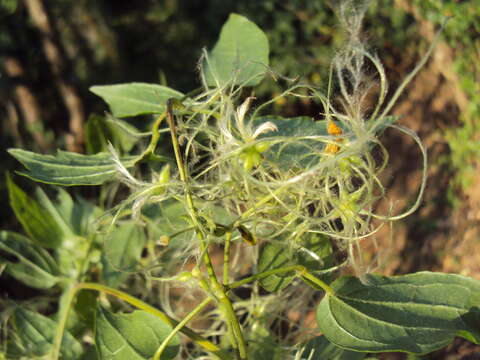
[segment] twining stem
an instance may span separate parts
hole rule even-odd
[[[243,334],[240,324],[236,315],[232,304],[225,291],[223,289],[223,296],[219,299],[224,308],[227,318],[227,320],[231,327],[234,336],[237,342],[240,359],[247,359],[246,345]]]
[[[165,314],[161,311],[150,305],[124,292],[104,285],[93,283],[77,283],[69,288],[67,293],[62,299],[56,335],[54,341],[51,359],[55,360],[59,359],[61,343],[71,304],[77,292],[81,290],[94,290],[117,297],[139,309],[143,310],[157,317],[165,323],[173,327],[177,326],[179,322]],[[187,336],[197,344],[218,357],[222,360],[233,360],[231,356],[222,350],[216,345],[194,331],[184,325],[179,331]]]
[[[158,116],[153,125],[152,130],[152,134],[150,142],[147,148],[142,154],[140,160],[144,160],[150,156],[154,155],[154,151],[159,140],[160,136],[160,134],[158,130],[161,123],[165,118],[167,114],[166,110],[165,112],[164,112]]]
[[[224,255],[223,272],[223,284],[226,285],[229,283],[229,271],[230,247],[231,243],[232,233],[231,231],[227,231],[225,235]]]
[[[203,310],[213,299],[209,297],[204,299],[201,303],[179,322],[175,327],[164,340],[158,349],[154,356],[153,360],[160,360],[163,352],[167,347],[169,343],[173,338],[186,324]]]
[[[295,271],[297,275],[305,278],[319,286],[329,295],[334,295],[334,292],[332,288],[324,282],[313,275],[302,265],[292,265],[289,266],[278,268],[255,274],[251,276],[235,282],[230,284],[226,287],[227,291],[264,278],[272,275]]]
[[[59,316],[57,328],[53,343],[52,349],[50,355],[52,360],[56,360],[60,358],[60,353],[61,347],[64,331],[68,317],[68,314],[73,300],[77,291],[76,287],[73,282],[67,285],[63,294],[60,301],[59,312]]]
[[[200,241],[200,248],[202,256],[209,278],[211,287],[216,297],[225,309],[227,320],[230,323],[238,345],[238,349],[241,359],[247,359],[246,345],[238,319],[234,311],[233,306],[225,291],[224,287],[220,283],[216,277],[212,262],[208,252],[208,247],[206,239],[200,223],[190,190],[186,168],[183,160],[178,141],[174,119],[173,110],[175,105],[179,100],[172,98],[167,100],[167,107],[166,114],[167,120],[170,130],[173,147],[179,173],[179,176],[185,187],[185,197],[190,216],[194,225],[197,230],[197,235]]]

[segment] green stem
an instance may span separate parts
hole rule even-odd
[[[232,304],[230,300],[224,290],[224,296],[219,299],[224,308],[227,318],[227,320],[231,327],[232,331],[237,343],[240,359],[247,359],[247,353],[246,348],[247,348],[243,334],[240,324],[236,315]]]
[[[173,147],[179,173],[179,176],[185,187],[185,197],[190,216],[194,225],[197,230],[197,235],[200,241],[200,249],[203,255],[202,256],[210,281],[212,290],[223,306],[226,312],[228,320],[231,322],[238,345],[241,359],[247,359],[246,346],[238,319],[234,311],[233,306],[225,291],[224,287],[220,284],[216,276],[210,256],[209,256],[207,243],[195,208],[188,181],[187,172],[180,150],[174,121],[173,108],[178,100],[172,98],[167,100],[167,108],[166,112],[167,120],[170,130]]]
[[[223,272],[223,284],[226,285],[229,283],[229,265],[230,251],[231,239],[232,235],[231,231],[227,231],[225,235],[224,255]]]
[[[140,160],[141,161],[153,155],[155,157],[154,151],[159,140],[160,136],[158,129],[161,123],[167,114],[165,112],[161,114],[160,114],[155,121],[152,128],[152,134],[150,142],[147,148],[142,154]]]
[[[201,230],[202,228],[198,219],[192,196],[190,192],[186,168],[180,151],[173,114],[173,109],[176,99],[169,99],[167,102],[167,121],[170,128],[171,137],[178,170],[181,181],[184,183],[185,189],[185,197],[190,216],[197,231],[197,235],[200,239],[200,245],[207,271],[213,283],[218,282],[216,278],[211,260],[208,251],[204,236]]]
[[[167,347],[169,343],[173,338],[185,325],[205,308],[213,299],[209,297],[204,299],[201,303],[176,325],[174,329],[170,333],[164,340],[158,349],[154,356],[153,360],[160,360],[163,352]]]
[[[75,296],[77,289],[72,281],[65,289],[64,293],[62,295],[60,302],[59,310],[58,323],[56,330],[55,336],[52,347],[50,359],[55,360],[60,359],[60,353],[63,336],[72,302]]]
[[[175,101],[175,99],[168,99],[167,102],[167,110],[166,112],[167,120],[170,130],[171,138],[178,170],[181,181],[185,183],[186,189],[186,199],[190,210],[194,210],[194,205],[188,186],[186,167],[184,165],[183,159],[181,154],[176,131],[176,127],[174,121],[173,109]]]
[[[313,275],[305,269],[300,273],[300,276],[309,280],[320,287],[329,295],[333,296],[334,294],[334,290],[324,282]]]
[[[329,295],[334,295],[334,292],[332,288],[324,282],[313,275],[302,265],[293,265],[284,267],[270,270],[264,272],[258,273],[246,278],[239,281],[234,282],[227,286],[227,291],[264,278],[272,275],[284,273],[294,271],[296,271],[298,275],[305,278],[319,286]]]

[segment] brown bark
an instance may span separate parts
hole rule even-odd
[[[19,117],[17,109],[15,103],[12,101],[7,101],[5,106],[7,115],[7,123],[2,128],[2,132],[5,128],[15,139],[15,146],[19,147],[23,147],[23,143],[22,138],[20,134],[18,125],[19,121]]]
[[[40,149],[45,151],[48,147],[48,144],[45,139],[43,131],[37,131],[43,128],[41,121],[41,109],[37,100],[28,86],[20,82],[22,81],[15,81],[13,87],[13,92],[15,100],[21,112],[22,118],[24,119],[27,129]],[[4,70],[8,77],[14,80],[25,79],[25,72],[19,60],[12,56],[6,56],[3,62]],[[13,115],[13,109],[11,107],[8,114]],[[19,128],[16,125],[17,133]]]
[[[69,113],[69,128],[70,132],[67,137],[67,148],[71,151],[81,151],[83,140],[83,127],[85,116],[82,102],[74,86],[65,80],[66,61],[62,55],[61,44],[56,39],[53,22],[49,18],[43,0],[23,0],[33,23],[41,35],[43,50],[50,66],[54,79],[55,84]]]

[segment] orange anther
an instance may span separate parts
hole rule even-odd
[[[330,135],[338,135],[336,136],[342,135],[343,132],[341,128],[332,120],[328,120],[327,133]],[[327,144],[324,151],[328,154],[333,154],[337,153],[340,149],[340,146],[335,144],[330,143],[328,144]],[[343,141],[341,140],[343,139],[337,139],[334,141],[339,142]]]

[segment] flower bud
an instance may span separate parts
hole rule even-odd
[[[240,156],[243,161],[244,170],[248,172],[249,171],[260,164],[262,160],[262,157],[260,153],[254,148],[250,148],[242,153]]]

